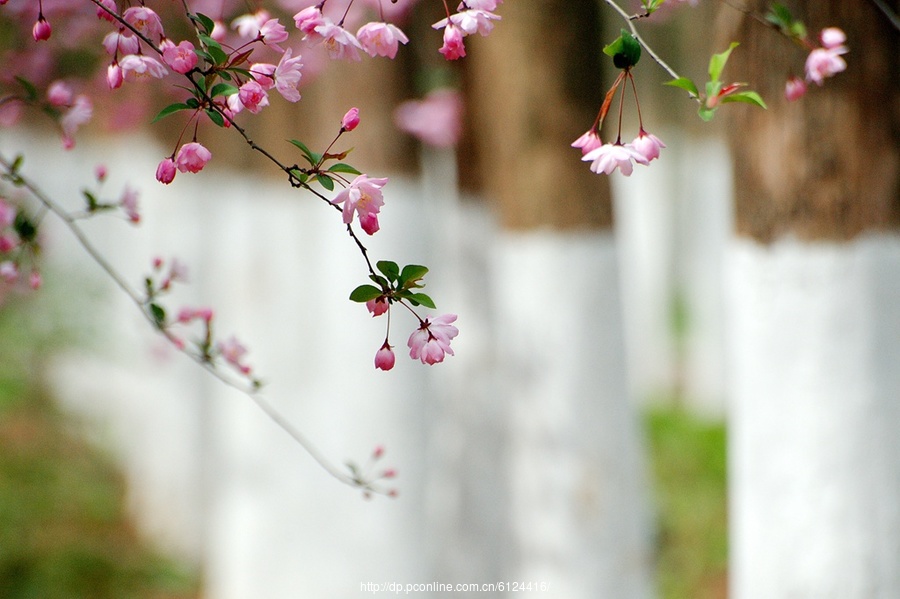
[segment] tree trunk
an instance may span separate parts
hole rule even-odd
[[[900,240],[900,114],[898,110],[898,35],[871,1],[811,0],[790,5],[808,26],[812,40],[823,27],[838,26],[848,33],[847,71],[810,88],[803,100],[789,104],[782,95],[787,72],[801,74],[806,53],[750,17],[740,18],[738,40],[742,42],[725,72],[731,77],[751,82],[769,103],[769,111],[736,106],[730,129],[735,168],[737,232],[730,255],[731,410],[730,433],[731,596],[736,599],[805,597],[878,598],[900,597],[900,447],[896,432],[900,422]],[[747,7],[761,13],[769,2],[753,1]]]

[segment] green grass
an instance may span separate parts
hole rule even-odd
[[[657,574],[659,596],[663,599],[724,599],[727,595],[726,430],[722,423],[706,421],[677,408],[654,408],[645,415],[653,468],[659,535]]]
[[[34,318],[41,318],[47,313],[31,305],[12,306],[0,305],[0,599],[185,599],[197,597],[199,585],[194,573],[148,547],[136,532],[124,509],[125,484],[110,459],[86,442],[77,433],[70,420],[62,416],[41,388],[39,374],[48,349],[65,337],[51,327],[37,327]]]

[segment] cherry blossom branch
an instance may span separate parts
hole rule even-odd
[[[172,333],[155,321],[147,308],[147,302],[143,296],[136,291],[91,242],[79,225],[76,218],[51,198],[33,181],[20,173],[15,165],[15,161],[0,155],[0,166],[5,171],[4,176],[14,184],[27,190],[47,210],[59,218],[86,252],[116,285],[135,305],[142,314],[178,351],[191,359],[220,381],[248,397],[277,425],[299,444],[326,472],[339,481],[353,487],[360,487],[369,492],[375,491],[370,481],[360,478],[359,474],[348,475],[333,465],[298,428],[288,420],[267,400],[259,392],[259,384],[255,381],[249,384],[237,381],[234,377],[228,376],[204,355],[189,351]]]

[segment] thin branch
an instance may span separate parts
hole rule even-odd
[[[604,0],[607,4],[617,12],[626,22],[632,34],[654,61],[674,79],[678,79],[680,75],[658,56],[652,48],[642,39],[635,26],[633,17],[625,11],[613,0]]]
[[[900,19],[896,13],[882,0],[871,0],[876,6],[885,16],[892,25],[896,29],[900,30]]]
[[[0,164],[12,180],[26,189],[48,210],[58,217],[66,226],[87,253],[113,281],[132,301],[147,320],[180,352],[190,358],[219,380],[250,398],[270,419],[290,436],[327,472],[342,483],[355,487],[370,488],[365,481],[349,476],[329,462],[307,438],[302,432],[289,421],[263,397],[258,393],[255,385],[249,386],[226,375],[204,356],[190,352],[184,347],[176,342],[175,337],[167,330],[158,326],[146,309],[145,299],[129,285],[125,279],[90,241],[78,224],[74,217],[45,193],[32,181],[18,172],[11,161],[0,154]]]

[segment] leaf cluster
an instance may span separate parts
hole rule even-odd
[[[379,286],[367,284],[361,285],[352,291],[349,297],[351,301],[362,303],[381,298],[389,302],[404,300],[415,306],[421,305],[431,309],[437,308],[432,299],[427,295],[414,290],[424,287],[422,280],[428,271],[427,267],[419,265],[406,265],[401,269],[398,264],[392,261],[378,261],[375,266],[381,274],[371,274],[370,279]]]

